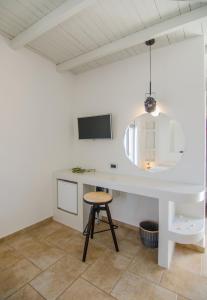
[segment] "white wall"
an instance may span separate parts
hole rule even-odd
[[[0,238],[46,218],[52,216],[52,171],[70,166],[71,152],[71,135],[70,112],[72,93],[72,77],[68,74],[58,74],[53,64],[28,50],[13,51],[7,45],[3,39],[0,39],[0,151]]]
[[[76,129],[74,138],[75,160],[76,165],[92,168],[102,171],[112,172],[109,168],[109,163],[118,163],[118,170],[113,172],[124,174],[139,175],[168,180],[197,184],[204,184],[205,138],[204,64],[204,42],[202,36],[160,49],[154,50],[152,54],[153,89],[156,93],[162,112],[166,113],[180,122],[183,128],[186,140],[186,147],[184,156],[180,163],[174,168],[160,173],[148,173],[139,170],[130,163],[125,156],[123,144],[124,131],[130,121],[143,112],[143,104],[148,86],[149,67],[148,54],[145,54],[94,70],[77,76],[75,82],[75,90],[74,125],[77,115],[81,116],[108,113],[113,113],[113,122],[114,140],[78,140]],[[157,201],[152,201],[146,206],[146,199],[141,198],[137,199],[128,195],[118,206],[115,199],[112,209],[113,217],[132,224],[137,224],[142,216],[157,219],[153,211],[157,211]],[[135,210],[139,216],[130,217]]]
[[[58,169],[65,168],[75,165],[94,168],[101,171],[113,172],[108,168],[111,162],[118,163],[118,170],[113,171],[122,174],[141,175],[177,181],[202,184],[204,180],[204,128],[205,124],[204,93],[204,50],[202,38],[196,38],[165,48],[153,51],[153,89],[156,93],[162,107],[162,111],[168,113],[182,123],[186,139],[186,151],[183,159],[176,168],[159,174],[147,174],[136,169],[125,157],[123,145],[124,131],[129,122],[142,112],[145,93],[148,88],[148,55],[144,54],[139,56],[85,73],[74,78],[68,74],[61,74],[57,73],[53,64],[26,49],[15,51],[8,47],[3,39],[0,39],[0,143],[0,237],[4,236],[37,222],[52,215],[52,172]],[[157,200],[125,194],[116,195],[112,207],[113,217],[127,223],[137,225],[142,218],[158,219]],[[73,131],[72,117],[75,122],[77,116],[108,113],[113,113],[114,140],[97,141],[79,141]]]

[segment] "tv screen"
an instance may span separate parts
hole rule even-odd
[[[79,139],[111,139],[112,137],[111,126],[111,122],[112,118],[111,114],[106,114],[108,115],[101,115],[97,116],[85,117],[78,118],[78,123]]]

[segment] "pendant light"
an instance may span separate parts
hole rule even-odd
[[[156,39],[152,39],[145,42],[145,44],[149,47],[150,51],[149,50],[150,58],[150,76],[149,89],[149,93],[145,94],[148,95],[144,103],[145,107],[145,111],[148,113],[152,114],[154,116],[158,116],[159,114],[159,112],[156,101],[152,95],[152,90],[151,73],[151,48],[153,44],[154,46],[155,40]]]

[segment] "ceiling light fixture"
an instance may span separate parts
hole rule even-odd
[[[149,50],[150,58],[150,76],[149,89],[149,93],[146,94],[147,97],[144,103],[145,107],[145,111],[148,113],[150,113],[154,116],[158,116],[159,114],[159,109],[158,109],[156,101],[152,95],[152,90],[151,73],[151,48],[153,44],[154,46],[155,40],[156,39],[152,39],[145,42],[146,45],[149,46],[150,52]]]

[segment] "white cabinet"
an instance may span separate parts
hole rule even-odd
[[[58,194],[57,205],[58,209],[60,209],[73,214],[78,214],[78,196],[77,187],[78,187],[77,183],[63,180],[58,180]]]

